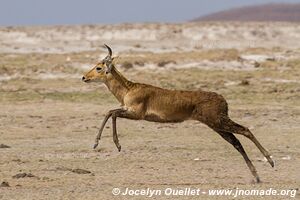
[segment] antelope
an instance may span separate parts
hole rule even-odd
[[[214,92],[202,91],[191,91],[171,90],[141,83],[133,82],[124,77],[115,66],[115,57],[112,57],[112,51],[109,46],[105,45],[108,51],[108,55],[100,62],[98,63],[82,77],[82,81],[87,83],[94,82],[104,83],[110,91],[121,104],[120,108],[109,110],[105,116],[95,140],[94,149],[98,146],[103,130],[109,118],[112,117],[112,124],[113,140],[118,150],[121,151],[121,146],[119,142],[116,125],[117,118],[124,118],[134,120],[143,120],[162,123],[171,123],[182,122],[186,120],[196,120],[205,124],[220,135],[223,139],[230,143],[243,157],[250,171],[255,178],[256,182],[260,182],[260,179],[254,166],[245,151],[240,141],[236,138],[234,134],[239,134],[244,136],[251,140],[261,152],[268,161],[271,166],[274,167],[274,163],[269,153],[259,142],[249,129],[231,120],[228,114],[228,105],[225,99],[220,95]]]

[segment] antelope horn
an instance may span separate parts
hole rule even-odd
[[[108,45],[104,44],[104,45],[108,50],[108,57],[111,57],[112,55],[112,51],[110,47]]]

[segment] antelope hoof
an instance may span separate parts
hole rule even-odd
[[[271,155],[268,159],[268,161],[273,168],[274,168],[275,164],[274,160],[273,162]]]
[[[98,143],[95,143],[93,147],[93,149],[96,149],[98,145]]]
[[[121,146],[119,146],[121,145],[117,146],[119,153],[121,150]]]
[[[256,177],[256,183],[261,183],[260,178],[258,177]]]

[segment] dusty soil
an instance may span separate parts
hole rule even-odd
[[[144,25],[143,34],[150,35],[148,40],[143,40],[143,35],[136,38],[127,37],[102,39],[101,29],[106,33],[118,31],[118,36],[132,28],[128,25],[109,27],[104,26],[64,27],[38,27],[39,32],[32,34],[31,28],[1,28],[0,33],[6,36],[6,41],[1,40],[0,69],[0,181],[0,199],[233,199],[232,196],[215,197],[203,194],[199,196],[156,196],[151,198],[143,196],[112,196],[112,188],[120,188],[122,192],[126,188],[135,189],[198,188],[204,191],[211,189],[299,189],[300,147],[300,62],[299,58],[300,45],[295,41],[290,48],[285,45],[280,46],[280,41],[275,38],[273,45],[259,46],[250,47],[243,45],[239,48],[201,48],[190,46],[186,49],[179,49],[183,42],[177,42],[176,35],[165,43],[153,45],[151,40],[151,32],[147,28],[160,31],[174,31],[175,25]],[[95,49],[88,45],[80,50],[79,45],[92,44],[86,37],[56,39],[65,31],[71,36],[89,33],[98,30],[95,34],[99,39],[98,43],[112,43],[112,47],[120,57],[119,68],[130,79],[171,89],[208,90],[220,93],[228,100],[231,118],[250,128],[264,147],[270,151],[276,163],[275,168],[271,168],[251,141],[241,136],[237,136],[258,170],[262,183],[256,184],[240,154],[217,134],[204,125],[192,120],[177,124],[164,124],[118,119],[119,139],[123,149],[119,153],[112,140],[111,122],[108,123],[99,146],[96,150],[92,149],[97,131],[105,113],[112,108],[117,108],[119,104],[103,85],[81,83],[81,75],[95,64],[100,54],[104,56],[104,50],[99,47]],[[193,30],[203,29],[210,26],[211,34],[240,27],[238,34],[247,33],[256,27],[263,27],[265,31],[273,30],[274,24],[250,24],[248,30],[245,24],[197,24],[177,25],[181,27],[186,26]],[[300,38],[298,28],[300,24],[277,24],[279,37],[287,30],[291,31],[283,38],[291,44],[293,39]],[[270,196],[269,199],[291,199],[291,196]],[[261,199],[256,196],[241,196],[234,199]],[[234,39],[234,35],[224,39],[224,43]],[[22,40],[22,34],[31,38]],[[72,48],[60,48],[69,44]],[[45,47],[51,43],[50,50]],[[267,31],[265,37],[271,35]],[[126,61],[133,65],[125,65]]]

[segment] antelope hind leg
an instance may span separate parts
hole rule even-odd
[[[241,143],[240,142],[232,133],[218,130],[216,130],[222,137],[224,139],[228,142],[233,145],[235,149],[239,151],[239,152],[243,157],[246,163],[252,174],[255,178],[257,183],[261,182],[260,181],[260,179],[257,173],[256,169],[249,158],[244,149]]]

